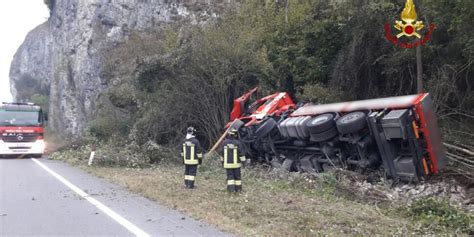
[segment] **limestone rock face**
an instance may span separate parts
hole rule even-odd
[[[95,111],[97,98],[108,87],[105,81],[100,75],[100,59],[105,50],[120,42],[132,32],[136,33],[144,32],[148,29],[158,29],[166,24],[179,22],[195,24],[201,24],[215,18],[223,9],[234,5],[237,0],[62,0],[56,2],[48,21],[37,27],[28,34],[24,42],[17,51],[12,62],[10,72],[11,91],[15,100],[20,101],[28,99],[33,93],[48,94],[50,99],[49,118],[49,123],[52,128],[64,134],[79,136],[84,133],[84,128],[91,119]]]

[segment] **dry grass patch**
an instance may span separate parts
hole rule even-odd
[[[306,178],[300,174],[288,173],[275,171],[269,172],[257,169],[246,169],[243,173],[243,182],[244,192],[240,194],[230,194],[226,192],[225,173],[215,162],[209,162],[200,168],[197,179],[197,188],[193,190],[184,189],[183,178],[183,166],[169,164],[147,169],[132,169],[101,167],[84,168],[96,175],[107,179],[165,205],[188,214],[195,218],[214,225],[223,230],[240,235],[249,236],[293,236],[353,234],[370,235],[407,234],[412,233],[413,229],[408,220],[404,218],[384,214],[375,206],[361,203],[334,195],[334,188],[324,182],[320,182]]]

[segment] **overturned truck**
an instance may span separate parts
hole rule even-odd
[[[286,92],[282,92],[273,94],[251,102],[251,98],[256,96],[258,88],[254,88],[234,101],[234,106],[230,116],[232,120],[225,126],[239,129],[239,138],[244,145],[247,155],[255,162],[262,162],[285,168],[290,171],[321,172],[338,167],[365,173],[383,169],[387,175],[396,180],[416,181],[440,172],[446,165],[445,151],[441,139],[431,99],[428,93],[421,94],[320,105],[308,104],[297,106]]]

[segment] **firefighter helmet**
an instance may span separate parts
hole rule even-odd
[[[187,134],[189,134],[194,135],[196,131],[196,129],[195,128],[191,126],[192,127],[188,127],[187,130]]]

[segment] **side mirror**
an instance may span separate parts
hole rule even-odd
[[[45,113],[43,115],[43,121],[44,127],[47,127],[48,125],[48,115],[49,114]]]

